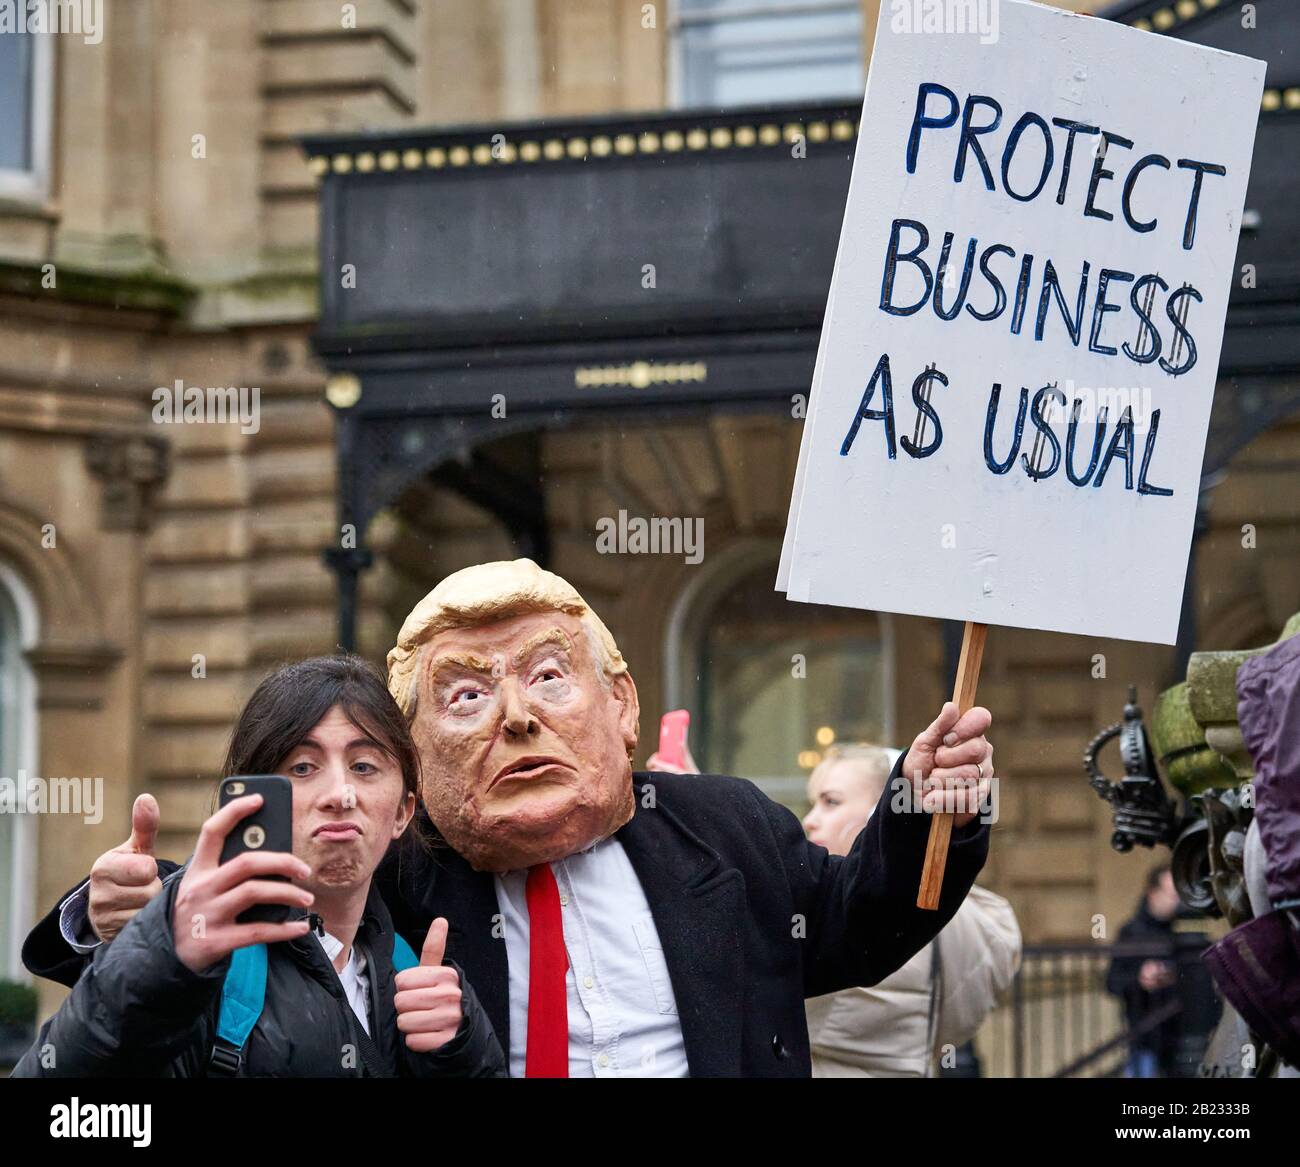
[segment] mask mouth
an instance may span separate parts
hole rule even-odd
[[[571,766],[552,756],[540,755],[529,755],[512,762],[498,772],[490,784],[489,789],[508,779],[528,780],[539,777],[547,770],[558,768],[572,770]]]

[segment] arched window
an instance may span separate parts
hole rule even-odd
[[[766,541],[740,545],[710,561],[709,573],[699,576],[680,600],[670,624],[665,690],[669,708],[684,707],[691,711],[690,749],[702,770],[750,778],[773,797],[797,809],[804,800],[806,776],[832,741],[867,740],[893,745],[893,687],[891,628],[888,615],[792,602],[774,588],[779,549]]]
[[[25,805],[24,791],[27,777],[36,777],[35,684],[25,653],[36,643],[36,607],[18,577],[0,562],[0,783],[6,788],[5,810],[15,797],[19,806]],[[0,978],[27,980],[20,961],[21,943],[31,923],[34,893],[36,823],[15,806],[16,813],[0,813]]]

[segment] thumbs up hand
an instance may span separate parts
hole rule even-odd
[[[98,857],[91,870],[89,890],[88,917],[94,931],[104,943],[111,941],[134,915],[161,890],[155,854],[156,838],[160,821],[159,807],[151,794],[141,794],[133,804],[131,837],[124,843]]]
[[[430,1053],[440,1048],[455,1037],[462,1023],[461,989],[459,976],[455,968],[443,964],[449,922],[440,916],[432,921],[421,951],[419,966],[398,972],[395,979],[397,991],[395,998],[398,1029],[404,1034],[408,1048],[415,1053]]]

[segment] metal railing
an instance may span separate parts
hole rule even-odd
[[[983,1077],[1111,1077],[1123,1075],[1133,1040],[1149,1033],[1183,1011],[1181,1000],[1171,1000],[1143,1018],[1135,1030],[1128,1029],[1123,1001],[1106,990],[1106,976],[1114,956],[1175,962],[1181,971],[1184,961],[1199,961],[1199,948],[1181,946],[1172,954],[1168,944],[1128,943],[1121,945],[1082,944],[1024,946],[1021,966],[1005,999],[984,1024],[975,1041]],[[1193,1065],[1200,1058],[1194,1033],[1179,1054]]]

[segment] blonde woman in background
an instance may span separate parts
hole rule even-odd
[[[1008,901],[975,885],[954,918],[933,942],[899,970],[873,987],[853,988],[806,1001],[814,1077],[924,1077],[933,1074],[944,1046],[958,1047],[970,1040],[1013,978],[1020,962],[1021,934]],[[844,856],[880,801],[899,751],[863,744],[831,747],[809,777],[808,796],[812,808],[802,822],[810,840]]]

